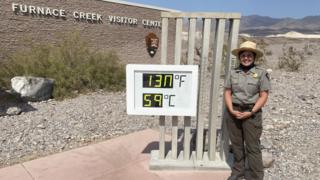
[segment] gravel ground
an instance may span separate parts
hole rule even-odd
[[[320,179],[320,136],[319,132],[320,128],[320,80],[319,43],[315,42],[309,50],[314,54],[311,56],[307,56],[299,72],[275,71],[272,75],[272,91],[267,105],[264,112],[264,129],[262,137],[262,143],[265,143],[268,148],[264,150],[270,152],[275,156],[274,166],[266,170],[266,179],[278,180],[287,179],[316,180]],[[275,48],[279,51],[282,45],[271,46],[273,52],[277,52]],[[277,56],[282,53],[278,52],[273,55],[273,64],[276,64]],[[302,49],[304,42],[299,44],[293,45],[293,47]]]
[[[146,116],[126,116],[125,92],[113,93],[96,92],[88,95],[82,95],[76,98],[66,100],[59,102],[53,100],[37,103],[29,103],[20,105],[22,109],[29,109],[29,112],[23,112],[19,115],[9,116],[4,116],[0,117],[0,166],[5,166],[32,159],[37,157],[59,152],[97,142],[144,129],[149,128],[153,128],[158,122],[156,117]]]
[[[270,100],[265,109],[264,130],[262,138],[262,142],[269,144],[268,152],[272,152],[275,157],[274,167],[267,170],[267,179],[313,179],[315,180],[320,178],[320,171],[319,167],[320,163],[320,136],[319,132],[320,124],[320,76],[313,74],[305,74],[297,76],[293,73],[287,73],[281,72],[278,77],[273,80],[273,92],[271,93]],[[310,81],[309,82],[305,80],[307,77]]]
[[[6,166],[63,151],[86,145],[148,128],[158,129],[158,117],[150,116],[126,116],[125,92],[112,93],[102,92],[96,92],[85,95],[81,95],[77,98],[60,101],[51,100],[43,102],[18,104],[23,111],[20,115],[6,116],[0,116],[0,167]],[[320,108],[320,68],[319,55],[315,54],[308,58],[300,72],[290,72],[275,70],[272,74],[272,89],[268,103],[264,109],[264,128],[262,139],[263,151],[271,153],[275,159],[273,166],[265,170],[265,179],[276,180],[308,179],[315,180],[320,179]],[[5,111],[8,107],[17,105],[2,103],[0,107]],[[14,112],[14,107],[9,109]],[[221,92],[220,101],[222,97]]]

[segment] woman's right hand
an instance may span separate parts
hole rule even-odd
[[[231,113],[236,119],[240,119],[242,115],[242,113],[241,112],[236,110],[232,110]]]
[[[246,112],[242,112],[234,110],[230,113],[237,119],[240,120],[245,120],[251,116],[252,116],[252,113],[247,111]]]

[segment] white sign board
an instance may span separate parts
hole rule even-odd
[[[197,111],[198,69],[198,65],[153,65],[131,64],[126,65],[126,77],[127,99],[127,113],[134,115],[157,115],[180,116],[196,116]]]

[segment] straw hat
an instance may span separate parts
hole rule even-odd
[[[256,54],[256,58],[262,57],[263,55],[262,51],[258,50],[256,46],[256,43],[255,43],[251,41],[244,41],[246,42],[241,43],[239,48],[232,50],[232,54],[238,57],[239,53],[239,52],[244,51],[250,51],[255,53]]]

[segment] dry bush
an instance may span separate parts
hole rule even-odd
[[[112,91],[123,90],[125,86],[125,69],[124,65],[120,64],[118,56],[114,52],[104,53],[91,50],[85,41],[81,39],[79,33],[74,33],[70,34],[66,34],[61,41],[54,45],[50,44],[33,45],[29,50],[23,50],[16,52],[8,57],[5,61],[0,61],[0,86],[10,89],[10,79],[16,76],[33,76],[51,78],[55,80],[55,85],[53,95],[56,98],[61,99],[74,96],[79,92],[83,92],[94,91],[99,89],[103,89]]]
[[[305,61],[305,57],[303,52],[299,51],[298,51],[294,48],[291,46],[287,48],[284,44],[283,49],[283,55],[279,57],[278,67],[281,69],[285,69],[289,71],[299,71],[299,69],[304,61]]]
[[[271,50],[269,50],[265,52],[265,55],[268,56],[272,56],[272,54],[273,54]]]
[[[268,53],[267,49],[266,49],[268,45],[263,39],[261,39],[255,43],[257,43],[258,50],[259,49],[263,52],[264,56],[262,56],[262,57],[255,60],[255,64],[259,65],[264,64],[266,64],[267,58],[266,60],[266,56]],[[272,52],[271,53],[272,55]]]
[[[309,44],[311,43],[307,43],[307,45],[306,43],[303,49],[306,55],[311,56],[313,55],[313,51],[312,53],[313,49],[312,45]]]

